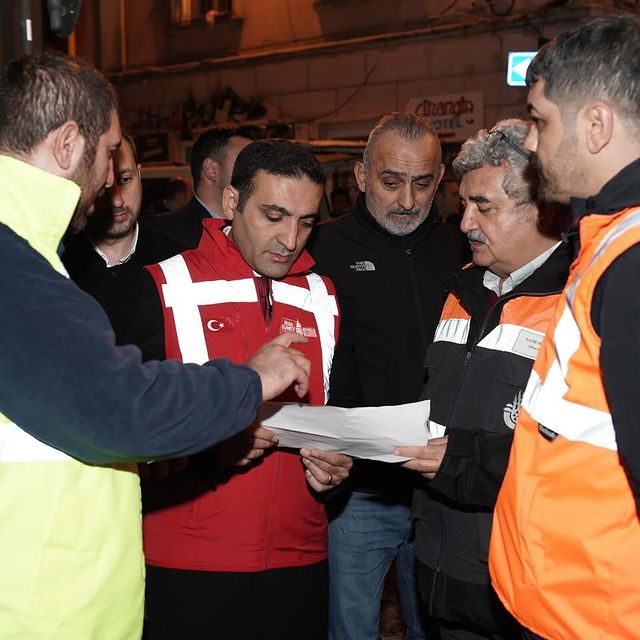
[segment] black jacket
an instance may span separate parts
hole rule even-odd
[[[128,344],[119,339],[125,332],[130,316],[129,308],[137,302],[131,296],[134,289],[127,285],[132,278],[137,279],[137,273],[143,266],[159,262],[188,249],[182,242],[155,229],[142,220],[139,223],[139,233],[136,249],[129,259],[122,264],[107,268],[105,261],[95,250],[84,234],[79,234],[66,237],[64,241],[64,251],[61,258],[72,280],[83,290],[95,298],[107,313],[115,333],[117,344]]]
[[[519,401],[532,369],[534,353],[526,357],[518,346],[506,351],[503,344],[493,348],[482,342],[500,324],[505,305],[517,299],[528,299],[526,311],[528,317],[535,302],[551,295],[559,296],[567,279],[572,253],[568,243],[562,243],[538,269],[510,292],[492,302],[492,294],[483,284],[484,268],[474,266],[463,271],[454,278],[453,295],[471,318],[466,345],[450,340],[438,340],[428,349],[427,360],[429,378],[423,397],[431,399],[431,419],[447,427],[448,443],[442,464],[434,479],[415,492],[413,513],[416,520],[416,554],[421,563],[433,571],[428,614],[451,622],[469,624],[490,631],[499,632],[498,623],[488,604],[491,600],[487,560],[493,508],[507,467]],[[552,307],[545,300],[544,307],[551,321]],[[528,333],[525,328],[520,335],[526,337]]]
[[[425,381],[424,356],[432,338],[446,295],[448,282],[463,260],[466,244],[464,237],[455,227],[441,222],[434,210],[416,231],[404,237],[392,235],[381,227],[367,211],[362,194],[352,213],[318,226],[309,244],[309,251],[317,263],[315,269],[318,273],[329,276],[336,286],[342,317],[341,333],[334,357],[331,376],[329,405],[349,407],[393,405],[417,401]],[[351,475],[353,484],[361,488],[392,488],[406,483],[406,470],[382,463],[359,461]]]
[[[202,221],[211,217],[208,211],[195,196],[182,208],[173,212],[160,214],[152,216],[147,216],[146,221],[150,225],[179,242],[183,247],[180,251],[198,247],[202,234]]]

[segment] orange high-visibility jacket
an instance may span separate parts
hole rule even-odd
[[[506,607],[526,627],[547,639],[639,638],[640,634],[640,526],[633,494],[618,454],[615,432],[600,372],[600,340],[591,323],[591,302],[597,283],[605,271],[621,254],[640,241],[640,209],[635,208],[612,215],[590,215],[580,222],[581,249],[525,390],[508,469],[496,507],[490,550],[490,570],[494,587]]]

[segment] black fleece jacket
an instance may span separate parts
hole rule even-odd
[[[315,271],[331,278],[336,287],[342,316],[341,333],[334,357],[331,376],[329,404],[346,407],[393,405],[417,401],[425,381],[424,359],[446,298],[448,282],[464,259],[467,244],[464,237],[454,226],[441,222],[433,209],[419,228],[407,236],[395,236],[381,227],[366,209],[362,194],[352,213],[318,226],[308,248],[316,263]],[[351,478],[358,488],[386,489],[413,484],[414,480],[406,470],[368,461],[358,461]]]

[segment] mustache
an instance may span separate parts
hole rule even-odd
[[[421,213],[421,209],[419,207],[415,207],[409,210],[401,208],[390,209],[392,210],[388,211],[388,215],[418,215]]]
[[[471,230],[466,234],[469,241],[480,242],[486,244],[487,240],[486,236],[478,230]]]

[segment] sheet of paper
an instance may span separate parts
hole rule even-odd
[[[350,409],[336,407],[295,404],[263,403],[260,413],[260,423],[278,434],[280,446],[296,448],[307,447],[339,452],[357,457],[388,462],[400,462],[408,459],[392,454],[396,446],[425,444],[429,437],[428,425],[430,400],[394,406],[354,408]]]

